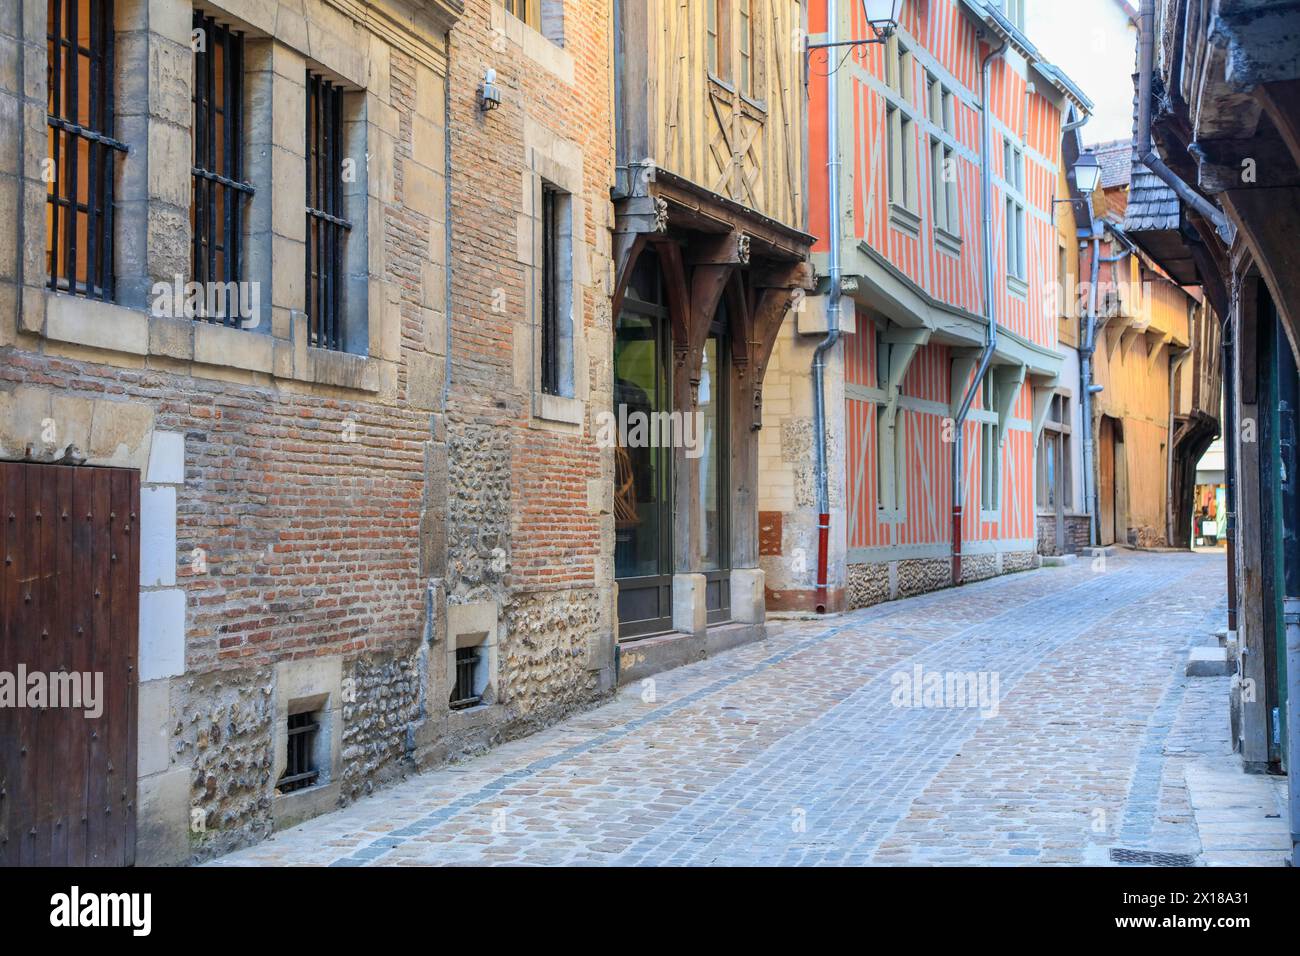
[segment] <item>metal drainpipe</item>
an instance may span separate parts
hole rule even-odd
[[[975,375],[964,396],[954,421],[952,469],[952,557],[951,571],[953,585],[960,584],[962,579],[962,477],[964,425],[975,395],[992,361],[997,342],[997,327],[993,295],[992,227],[991,125],[989,120],[990,72],[992,61],[1006,50],[1008,43],[1005,39],[997,49],[991,49],[981,64],[981,170],[982,248],[984,264],[984,315],[987,324],[986,339]]]
[[[1287,713],[1287,770],[1289,777],[1289,813],[1292,848],[1291,867],[1300,867],[1300,693],[1297,693],[1296,675],[1300,673],[1300,599],[1288,596],[1284,602],[1284,618],[1286,626],[1286,661],[1288,681],[1292,684],[1288,694]]]
[[[1229,307],[1229,315],[1224,317],[1221,329],[1223,408],[1223,426],[1220,433],[1223,437],[1225,460],[1225,519],[1227,588],[1228,602],[1227,629],[1235,639],[1237,628],[1237,586],[1235,562],[1236,554],[1236,423],[1235,352],[1233,342],[1233,316],[1236,306],[1235,295]]]
[[[1163,162],[1153,145],[1151,134],[1151,111],[1152,77],[1154,66],[1154,0],[1141,0],[1139,19],[1139,81],[1138,128],[1136,142],[1139,161],[1174,191],[1181,200],[1211,222],[1227,245],[1231,245],[1235,231],[1224,212],[1189,186]]]
[[[1191,349],[1189,348],[1170,361],[1168,382],[1169,402],[1166,449],[1166,492],[1167,496],[1166,519],[1166,538],[1168,547],[1174,547],[1174,535],[1178,502],[1174,500],[1172,493],[1173,487],[1173,439],[1175,431],[1175,405],[1174,401],[1177,375],[1183,364],[1191,355]]]
[[[830,70],[827,80],[826,108],[827,112],[827,147],[829,266],[828,328],[826,335],[816,348],[813,361],[815,472],[817,487],[818,525],[818,558],[815,612],[826,613],[829,552],[829,497],[828,454],[826,442],[825,377],[826,355],[838,343],[840,336],[839,312],[842,296],[839,175],[840,171],[838,121],[838,73]],[[827,42],[839,42],[838,0],[827,0]]]
[[[1099,509],[1098,482],[1095,475],[1095,453],[1093,437],[1093,419],[1092,396],[1104,388],[1092,383],[1093,363],[1097,329],[1097,297],[1101,263],[1113,264],[1128,257],[1128,251],[1113,257],[1101,257],[1101,232],[1094,227],[1093,246],[1090,268],[1089,300],[1084,343],[1081,351],[1081,411],[1083,431],[1085,499],[1089,506],[1089,523],[1090,547],[1099,546]]]

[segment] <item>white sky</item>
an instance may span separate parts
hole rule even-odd
[[[1082,131],[1085,144],[1132,137],[1133,92],[1132,78],[1136,63],[1136,29],[1128,25],[1119,3],[1114,0],[1027,0],[1026,34],[1050,62],[1062,69],[1094,103],[1094,115]]]

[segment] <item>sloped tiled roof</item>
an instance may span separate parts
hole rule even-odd
[[[1125,230],[1131,233],[1166,231],[1178,231],[1180,223],[1180,201],[1175,192],[1144,165],[1136,162],[1136,148],[1130,142],[1131,155],[1130,186],[1124,225]],[[1133,142],[1138,139],[1138,103],[1139,91],[1136,75],[1134,79],[1133,120]]]
[[[1127,232],[1178,230],[1180,221],[1180,202],[1176,193],[1143,165],[1134,165],[1132,172],[1124,227]]]
[[[1101,187],[1108,189],[1129,184],[1133,147],[1131,139],[1126,139],[1096,144],[1090,148],[1101,166]]]

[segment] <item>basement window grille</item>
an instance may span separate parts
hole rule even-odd
[[[48,285],[51,289],[104,300],[113,299],[112,231],[114,167],[117,153],[127,153],[127,145],[113,138],[113,57],[114,41],[112,0],[47,0],[48,160],[46,210],[46,249]]]
[[[316,713],[305,712],[289,715],[287,729],[287,759],[286,768],[276,787],[283,793],[287,793],[313,786],[319,780],[319,771],[316,766],[314,756],[316,739],[320,726]]]
[[[197,48],[194,54],[192,156],[192,280],[210,289],[218,283],[225,292],[219,297],[220,306],[210,315],[204,307],[201,318],[228,326],[239,325],[244,307],[239,281],[243,270],[242,236],[246,201],[254,194],[254,186],[244,181],[243,132],[244,36],[196,10],[193,22]]]
[[[450,697],[450,707],[454,710],[464,709],[478,705],[481,701],[481,694],[476,693],[475,689],[481,657],[480,647],[464,647],[456,649],[455,672],[455,682]]]
[[[307,204],[306,211],[307,249],[305,272],[309,342],[314,347],[339,350],[343,347],[342,316],[345,291],[343,287],[343,258],[345,241],[353,225],[344,216],[344,198],[342,184],[343,145],[343,89],[317,74],[307,72],[306,163]]]

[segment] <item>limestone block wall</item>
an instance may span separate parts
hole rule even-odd
[[[760,567],[765,572],[768,609],[775,610],[812,610],[816,602],[818,530],[813,401],[811,367],[815,350],[823,335],[798,333],[798,314],[791,314],[782,327],[766,373],[763,390],[763,427],[759,434],[759,483]],[[846,563],[843,360],[841,344],[827,354],[826,389],[829,489],[831,520],[828,571],[828,608],[833,611],[845,606]]]

